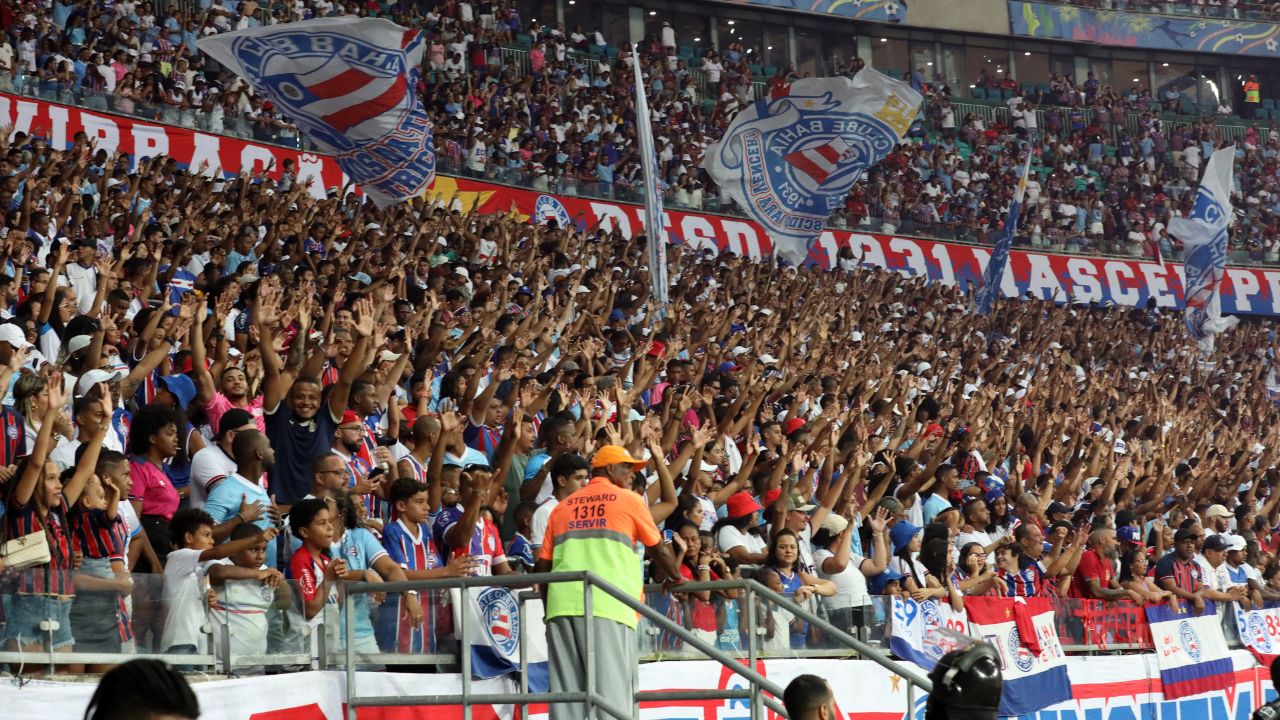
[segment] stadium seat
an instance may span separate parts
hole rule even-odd
[[[589,54],[593,57],[599,58],[605,56],[605,47],[593,44],[589,46]]]
[[[531,48],[533,45],[533,38],[530,34],[521,33],[516,36],[517,45],[522,48]]]
[[[971,89],[970,95],[975,99],[983,100],[987,99],[987,93],[985,89],[980,87],[975,87]]]
[[[770,78],[778,73],[778,68],[775,66],[769,65],[771,66],[764,66],[762,70],[762,75],[766,78]]]
[[[680,46],[678,50],[678,58],[687,61],[695,57],[695,52],[693,47],[689,46]]]
[[[1270,110],[1276,108],[1276,103],[1275,99],[1271,98],[1262,98],[1261,101],[1261,106],[1266,109]]]
[[[1040,94],[1045,95],[1049,94],[1051,91],[1050,85],[1045,82],[1041,82],[1037,84],[1037,90]]]
[[[1001,99],[1006,100],[1012,99],[1013,95],[1013,91],[1009,89],[1001,89],[1000,93],[1001,95]]]
[[[748,67],[753,77],[760,77],[763,73],[763,69],[762,65],[755,63],[748,63]]]

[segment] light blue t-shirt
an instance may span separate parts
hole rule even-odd
[[[355,528],[346,531],[341,540],[332,546],[333,559],[344,559],[349,570],[360,572],[370,569],[378,558],[388,554],[382,545],[370,531],[364,528]],[[368,605],[369,593],[360,593],[351,596],[356,604],[355,614],[356,620],[355,639],[372,638],[375,634]],[[345,612],[341,622],[345,623]],[[341,625],[343,633],[346,625]]]
[[[925,525],[929,523],[941,512],[951,507],[950,502],[937,494],[933,492],[924,502],[922,506],[922,514]]]
[[[210,491],[203,509],[209,514],[216,524],[220,524],[235,516],[239,512],[242,500],[247,499],[251,503],[255,501],[260,502],[264,508],[271,506],[271,498],[265,489],[236,473],[231,473]],[[266,559],[268,567],[279,569],[276,550],[277,539],[272,539],[267,546]],[[265,511],[254,521],[254,525],[265,530],[273,525],[269,516]]]

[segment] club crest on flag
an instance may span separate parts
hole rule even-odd
[[[490,643],[501,652],[508,655],[516,652],[519,639],[520,625],[519,610],[511,593],[503,588],[490,588],[478,594],[477,599],[484,621],[484,629]]]
[[[546,195],[541,195],[535,200],[534,211],[534,217],[537,221],[544,222],[548,220],[554,220],[559,228],[566,228],[570,226],[572,221],[568,211],[560,200],[552,196]]]
[[[385,19],[336,17],[247,29],[199,39],[198,48],[246,80],[263,99],[272,102],[280,113],[336,158],[340,166],[380,207],[421,194],[434,178],[436,163],[430,123],[417,89],[424,46],[422,32],[403,28]]]
[[[1180,644],[1192,662],[1199,662],[1201,655],[1201,645],[1199,637],[1188,621],[1182,621],[1178,628]]]
[[[761,99],[738,113],[721,141],[708,148],[704,166],[726,197],[731,197],[768,232],[777,249],[793,262],[803,262],[832,212],[842,205],[851,187],[866,169],[887,156],[909,129],[918,111],[921,96],[906,85],[866,68],[853,77],[800,79],[769,98]]]

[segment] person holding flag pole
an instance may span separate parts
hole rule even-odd
[[[631,63],[635,74],[636,114],[645,192],[645,218],[649,271],[652,295],[657,304],[659,316],[666,317],[668,310],[668,290],[669,286],[666,257],[667,233],[664,222],[661,180],[657,166],[657,156],[654,146],[652,127],[640,59],[634,56]]]
[[[983,283],[976,295],[976,310],[983,315],[988,315],[994,307],[995,301],[1001,292],[1001,283],[1007,266],[1013,240],[1020,217],[1021,208],[1029,177],[1032,154],[1031,147],[1027,146],[1027,158],[1024,163],[1018,187],[1010,207],[1004,224],[994,246],[990,260],[984,272]]]

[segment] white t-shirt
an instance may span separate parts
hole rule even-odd
[[[535,511],[531,519],[531,528],[529,541],[531,546],[536,549],[542,545],[551,511],[559,504],[559,500],[553,496],[546,499]]]
[[[732,549],[740,546],[745,548],[750,553],[759,553],[767,550],[767,543],[757,535],[746,533],[731,525],[727,525],[721,528],[716,539],[720,552],[727,553]]]
[[[204,650],[203,635],[200,630],[206,619],[205,592],[208,587],[207,570],[215,561],[201,562],[199,558],[203,551],[189,548],[177,548],[168,553],[165,565],[163,598],[167,612],[160,646],[165,650],[181,645],[193,645],[199,652]]]
[[[75,466],[75,453],[82,443],[79,439],[68,439],[60,443],[54,450],[50,452],[49,459],[59,463],[63,469]],[[103,448],[123,453],[123,447],[118,436],[115,432],[107,432],[103,441]]]
[[[95,300],[97,281],[97,269],[93,267],[85,268],[77,262],[66,265],[65,274],[71,287],[75,291],[78,305],[78,309],[81,314],[89,313]]]
[[[825,548],[819,548],[814,553],[815,569],[818,576],[830,580],[836,585],[837,591],[835,595],[827,599],[831,607],[836,608],[863,607],[871,603],[865,575],[861,572],[862,563],[867,559],[857,554],[850,554],[850,560],[843,571],[832,574],[823,571],[822,564],[836,554]]]
[[[267,613],[275,598],[275,589],[257,580],[228,580],[216,588],[217,600],[210,613],[215,632],[220,632],[221,625],[229,625],[232,656],[261,655],[267,653]],[[229,558],[209,563],[233,565]],[[221,643],[216,643],[216,649],[220,657]]]
[[[208,444],[194,455],[191,462],[191,486],[189,504],[191,508],[202,508],[207,498],[210,481],[223,478],[236,471],[236,463],[226,455],[220,447],[215,444]]]
[[[957,548],[962,548],[967,544],[971,542],[977,542],[985,548],[995,542],[997,538],[993,538],[990,534],[985,531],[975,531],[971,532],[963,532],[957,535],[953,546]],[[994,564],[994,553],[989,553],[987,559],[987,564]]]

